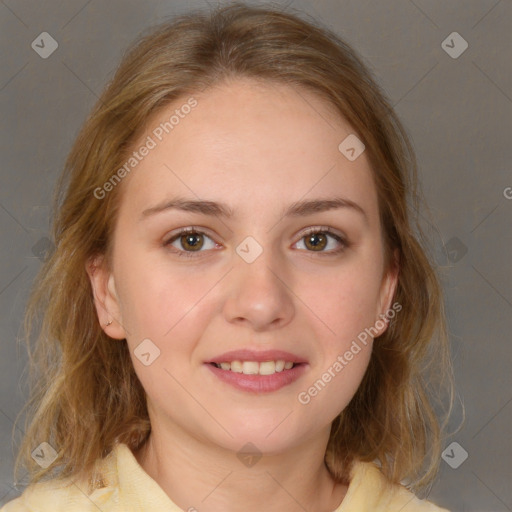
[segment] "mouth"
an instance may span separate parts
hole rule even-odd
[[[210,369],[213,375],[224,384],[242,391],[257,393],[266,393],[276,391],[295,382],[307,371],[308,365],[307,360],[288,352],[273,350],[264,351],[238,350],[225,353],[205,362],[205,366]]]
[[[288,371],[303,363],[297,363],[280,359],[278,360],[273,360],[260,362],[256,361],[248,361],[234,360],[230,362],[222,362],[218,363],[214,362],[208,363],[219,369],[226,371],[247,375],[258,375],[265,376]]]

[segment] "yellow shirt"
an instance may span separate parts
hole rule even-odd
[[[39,483],[28,487],[21,496],[5,505],[0,512],[180,512],[184,511],[174,504],[161,488],[140,466],[129,448],[123,444],[119,444],[109,456],[99,462],[99,466],[105,486],[89,492],[86,485],[71,484],[54,480]],[[357,462],[354,467],[347,493],[342,503],[334,512],[449,512],[426,501],[419,500],[403,486],[394,486],[391,491],[378,496],[385,483],[385,478],[376,465],[371,463]],[[201,512],[201,503],[195,505],[197,512]],[[194,504],[185,512],[194,511]]]

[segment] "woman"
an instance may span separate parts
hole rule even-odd
[[[18,463],[31,471],[33,485],[2,511],[53,510],[151,511],[312,510],[325,512],[443,510],[414,496],[434,480],[443,436],[428,391],[450,373],[442,298],[437,278],[414,231],[418,201],[414,157],[403,128],[373,78],[349,46],[334,35],[287,13],[237,4],[207,15],[194,13],[163,24],[138,41],[126,56],[76,140],[59,184],[54,227],[55,252],[41,271],[27,316],[29,331],[41,311],[43,319],[34,360],[41,368],[32,403],[33,411]]]

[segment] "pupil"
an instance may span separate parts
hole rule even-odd
[[[313,248],[317,249],[321,249],[325,247],[326,239],[324,235],[316,233],[309,236],[308,242],[312,245]]]
[[[183,238],[185,238],[185,242],[184,244],[185,248],[187,246],[194,249],[202,248],[202,244],[199,239],[200,235],[198,234],[188,234]]]

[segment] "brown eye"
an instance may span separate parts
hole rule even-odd
[[[320,232],[316,232],[318,233],[313,233],[304,237],[305,240],[305,244],[308,249],[310,248],[314,251],[322,251],[327,245],[328,240],[324,233]]]
[[[200,233],[187,233],[180,236],[180,240],[182,247],[186,250],[198,251],[202,248],[204,244],[204,240],[202,238],[203,235]]]
[[[330,256],[338,254],[344,251],[350,245],[346,239],[340,235],[334,232],[328,227],[322,227],[320,228],[309,228],[297,243],[303,243],[307,252],[316,252],[320,255]],[[334,239],[334,243],[330,241]]]
[[[216,243],[205,233],[198,229],[189,227],[190,228],[183,229],[177,233],[167,241],[163,243],[163,245],[179,256],[194,256],[196,252],[198,256],[206,250],[208,249],[213,249],[216,247]]]

